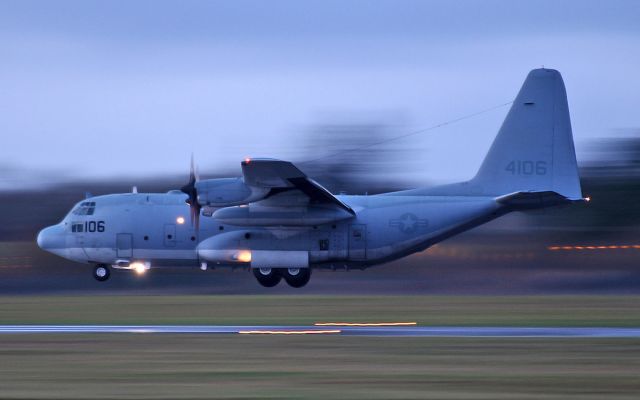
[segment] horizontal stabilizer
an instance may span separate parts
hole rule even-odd
[[[518,192],[509,194],[496,198],[496,202],[511,209],[516,210],[536,209],[566,204],[576,201],[584,201],[582,200],[573,200],[552,191],[546,191],[542,192]]]

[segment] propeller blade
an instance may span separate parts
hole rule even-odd
[[[197,190],[195,185],[199,179],[195,163],[193,153],[191,156],[190,171],[189,180],[186,185],[182,186],[180,190],[189,196],[186,202],[190,207],[190,214],[191,224],[195,227],[196,231],[199,229],[199,219],[201,207],[197,200]]]
[[[196,202],[196,206],[191,208],[193,208],[194,217],[193,222],[196,232],[200,231],[199,230],[199,226],[201,206]]]
[[[190,162],[190,180],[193,176],[193,179],[196,179],[195,166],[194,156],[192,152]]]

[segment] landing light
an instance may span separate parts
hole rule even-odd
[[[181,216],[178,216],[176,220],[177,224],[184,224],[185,220],[185,218]]]
[[[249,251],[240,251],[240,252],[236,254],[236,260],[242,262],[251,262],[252,258],[251,252]]]
[[[146,267],[143,263],[139,262],[135,262],[130,264],[130,268],[134,270],[137,274],[141,275],[145,273],[147,268]]]

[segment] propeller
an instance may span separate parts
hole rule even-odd
[[[195,186],[199,179],[197,169],[194,162],[194,158],[192,153],[191,159],[190,170],[189,182],[185,185],[180,188],[182,192],[188,195],[188,198],[186,202],[190,207],[190,211],[191,223],[193,227],[194,225],[197,232],[199,228],[199,219],[200,215],[201,207],[197,199],[197,190]]]

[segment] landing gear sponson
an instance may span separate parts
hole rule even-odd
[[[291,287],[298,288],[305,286],[310,281],[311,269],[309,268],[254,268],[252,271],[258,282],[265,287],[275,287],[283,278]]]

